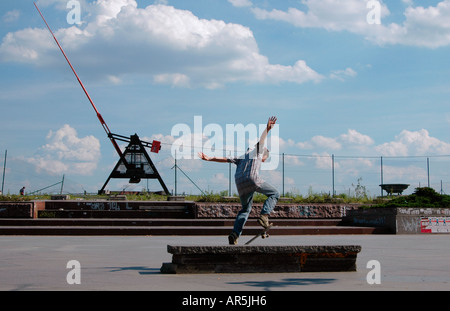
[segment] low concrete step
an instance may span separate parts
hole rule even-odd
[[[37,218],[173,218],[177,219],[182,218],[195,218],[196,212],[196,207],[195,202],[189,201],[180,202],[174,201],[109,201],[101,200],[97,201],[71,200],[64,200],[60,201],[45,201],[45,207],[37,212]]]
[[[156,207],[154,208],[149,208],[133,210],[88,210],[78,209],[74,210],[70,209],[60,210],[53,210],[49,209],[38,211],[38,218],[44,219],[45,218],[133,218],[137,219],[144,218],[154,218],[193,219],[193,213],[188,209],[184,207]]]
[[[231,232],[231,228],[209,227],[142,227],[138,226],[128,227],[123,226],[107,227],[90,227],[84,226],[80,227],[76,226],[65,227],[45,226],[35,226],[31,227],[15,226],[10,226],[6,227],[0,227],[0,235],[54,235],[105,236],[121,235],[148,236],[204,236],[227,235]],[[270,230],[270,235],[332,235],[355,234],[367,234],[382,233],[375,228],[351,227],[285,227],[281,229],[274,228]],[[255,235],[262,230],[257,227],[248,227],[244,230],[243,235]]]
[[[46,201],[45,210],[86,210],[113,211],[123,210],[121,211],[134,210],[170,209],[174,210],[178,209],[182,210],[187,208],[191,208],[195,207],[195,202],[191,201],[185,201],[181,202],[175,201],[108,201],[102,200],[96,201],[74,200],[52,201]]]
[[[153,226],[206,226],[210,227],[225,226],[233,226],[235,219],[174,219],[170,218],[166,219],[158,218],[154,219],[118,218],[40,218],[36,219],[10,218],[0,219],[0,226]],[[281,227],[290,226],[336,226],[340,224],[341,219],[271,219],[275,226]],[[258,226],[256,219],[248,219],[246,226]]]
[[[189,236],[187,235],[198,236],[227,235],[231,232],[234,220],[224,219],[207,220],[203,219],[151,219],[80,219],[0,219],[0,235],[119,235],[166,235],[171,236],[178,235]],[[295,220],[273,220],[275,226],[270,231],[270,235],[289,235],[366,234],[388,233],[383,228],[338,226],[338,220],[311,220],[299,219]],[[253,219],[248,221],[242,235],[255,235],[261,231],[261,227]]]

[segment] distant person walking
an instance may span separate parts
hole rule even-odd
[[[253,198],[254,193],[258,192],[267,196],[262,209],[258,222],[262,226],[266,228],[270,225],[268,217],[275,207],[279,198],[279,193],[274,187],[260,178],[259,174],[261,163],[266,161],[269,156],[269,150],[264,146],[268,133],[273,127],[277,121],[277,117],[270,117],[267,124],[266,128],[262,134],[259,141],[252,150],[249,148],[245,154],[238,158],[210,157],[201,152],[198,153],[199,157],[206,161],[211,161],[223,163],[233,163],[237,165],[235,176],[235,180],[242,207],[236,218],[233,230],[228,238],[229,244],[233,245],[237,244],[238,239],[248,218],[252,208]]]
[[[24,195],[25,193],[25,186],[23,186],[20,190],[20,195]]]

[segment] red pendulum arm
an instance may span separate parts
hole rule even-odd
[[[36,8],[43,20],[54,39],[56,43],[61,51],[70,67],[77,79],[79,83],[91,104],[94,109],[101,124],[119,155],[121,157],[123,156],[121,151],[119,147],[107,125],[100,113],[98,111],[95,105],[83,84],[65,53],[58,41],[53,32],[46,21],[43,15],[39,9],[35,2],[34,3],[34,4]]]

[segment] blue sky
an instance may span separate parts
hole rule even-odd
[[[332,188],[331,156],[335,154],[335,191],[351,194],[360,177],[372,196],[379,194],[381,156],[385,183],[409,183],[409,192],[428,183],[427,158],[431,186],[439,191],[442,183],[444,192],[450,193],[450,138],[449,134],[450,116],[448,109],[450,65],[450,0],[424,2],[411,0],[373,1],[380,4],[380,24],[369,24],[366,16],[372,11],[365,0],[305,0],[301,1],[243,0],[150,1],[116,0],[80,1],[80,25],[69,24],[67,18],[71,10],[66,0],[39,0],[37,4],[52,28],[96,105],[112,132],[127,136],[136,133],[143,139],[163,141],[161,153],[150,155],[170,190],[174,188],[172,145],[179,138],[171,132],[179,124],[185,124],[194,129],[194,116],[202,116],[203,126],[217,124],[225,130],[227,124],[264,124],[272,114],[278,117],[279,153],[285,153],[285,191],[306,195],[311,188],[315,192],[330,192]],[[4,192],[17,193],[24,184],[30,192],[58,182],[65,176],[65,192],[96,192],[102,186],[118,159],[93,110],[31,1],[20,0],[0,2],[0,160],[8,150]],[[228,189],[228,166],[203,162],[196,159],[180,159],[178,165],[204,190],[219,191]],[[262,173],[264,178],[282,190],[282,165]],[[140,190],[148,186],[145,182],[131,185],[125,180],[111,180],[108,189]],[[179,173],[178,192],[199,193],[195,186]],[[156,181],[149,181],[150,190],[161,190]]]

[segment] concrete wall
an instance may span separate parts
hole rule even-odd
[[[36,218],[37,216],[38,210],[43,210],[45,207],[45,201],[32,201],[30,202],[0,202],[0,218]]]
[[[442,233],[450,233],[450,208],[397,208],[397,233],[402,234],[419,234]]]
[[[400,234],[421,234],[444,233],[450,233],[450,208],[374,208],[370,209],[357,209],[349,211],[343,219],[343,223],[347,225],[360,226],[371,226],[384,227],[389,229],[391,233]]]
[[[138,212],[157,213],[161,214],[165,209],[174,209],[176,206],[185,207],[186,211],[181,211],[183,218],[223,218],[234,219],[242,207],[240,203],[212,203],[176,202],[160,201],[156,202],[140,201],[118,201],[108,200],[96,201],[74,200],[48,200],[46,201],[14,202],[0,202],[0,218],[37,218],[38,210],[45,210],[46,213],[56,213],[54,217],[71,217],[78,218],[79,216],[76,212],[86,211],[99,212],[112,211],[119,212],[130,212],[134,211]],[[270,218],[315,219],[340,219],[346,216],[349,211],[356,209],[361,205],[350,204],[314,203],[301,204],[299,203],[281,203],[279,202],[272,213]],[[259,217],[263,204],[261,203],[254,203],[250,217],[253,218]],[[66,215],[70,211],[75,214],[71,216]],[[171,210],[171,214],[175,215],[173,210]]]
[[[360,205],[350,204],[312,203],[278,203],[269,218],[282,218],[309,219],[313,218],[322,219],[332,219],[341,218],[345,216],[349,210],[357,209]],[[197,203],[197,218],[235,218],[242,207],[240,203]],[[252,207],[251,218],[259,217],[263,204],[261,203],[254,203]]]

